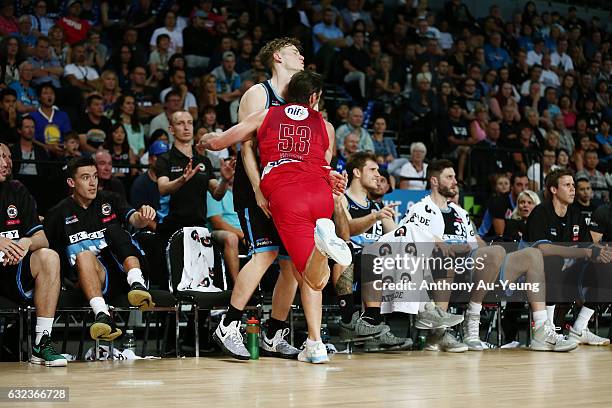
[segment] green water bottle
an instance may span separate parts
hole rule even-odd
[[[251,318],[247,320],[247,348],[250,354],[250,359],[255,360],[259,359],[259,340],[260,330],[259,321],[255,317],[251,317]]]

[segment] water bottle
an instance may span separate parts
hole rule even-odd
[[[255,317],[251,317],[251,318],[247,320],[247,348],[250,354],[250,359],[255,360],[259,359],[259,342],[260,330],[259,321]]]
[[[321,327],[321,331],[320,333],[322,342],[324,343],[328,343],[330,341],[331,337],[328,329],[327,324],[323,323]]]
[[[136,348],[136,341],[133,333],[133,329],[127,329],[124,338],[123,342],[123,346],[124,350],[130,350],[134,352],[135,352]]]

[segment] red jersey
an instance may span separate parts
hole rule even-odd
[[[258,144],[263,170],[261,186],[262,191],[266,197],[280,184],[297,183],[307,179],[320,178],[328,178],[330,168],[325,158],[325,154],[329,146],[329,138],[325,123],[320,113],[304,105],[290,104],[281,106],[271,107],[257,133]]]

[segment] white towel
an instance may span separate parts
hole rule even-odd
[[[184,266],[180,283],[177,288],[180,291],[188,290],[204,292],[219,292],[222,290],[214,286],[211,275],[214,267],[214,252],[212,246],[212,239],[211,234],[207,228],[199,227],[187,227],[183,229],[184,235],[183,239],[184,247]]]
[[[400,255],[403,256],[405,252],[405,244],[413,243],[416,250],[416,255],[412,258],[427,257],[431,256],[434,246],[434,236],[425,229],[410,224],[406,224],[384,235],[378,240],[378,244],[385,243],[391,243],[395,250],[399,245],[393,245],[393,243],[401,243],[400,247],[402,250]],[[383,300],[381,304],[381,313],[385,314],[387,313],[398,312],[412,314],[417,314],[419,310],[419,303],[429,301],[429,297],[425,291],[395,290],[397,291],[384,291]],[[425,262],[421,261],[420,265],[426,266],[412,275],[413,277],[412,281],[416,283],[418,288],[423,280],[431,280],[431,274]],[[400,282],[402,278],[402,274],[407,271],[401,269],[397,269],[390,275],[394,282]],[[388,301],[384,299],[393,299]]]

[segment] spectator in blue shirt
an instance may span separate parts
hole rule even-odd
[[[605,164],[609,163],[612,159],[612,136],[610,133],[610,125],[609,120],[605,119],[600,122],[599,129],[599,133],[595,136],[596,141],[599,145],[599,159],[601,163]]]
[[[14,81],[8,86],[13,89],[14,89],[17,95],[16,100],[16,107],[19,113],[24,114],[33,112],[38,108],[39,104],[37,93],[32,86],[32,81],[33,67],[29,62],[25,61],[19,65],[19,81]]]
[[[72,130],[70,119],[66,113],[55,106],[55,89],[51,83],[45,83],[40,86],[38,91],[40,104],[39,108],[29,115],[35,120],[35,140],[51,154],[58,157],[63,156],[64,152],[61,144],[65,135]]]
[[[502,40],[500,34],[496,32],[492,34],[490,38],[490,42],[484,46],[486,62],[488,67],[492,69],[498,70],[503,67],[511,64],[512,60],[509,54],[505,49],[501,47]]]
[[[218,201],[213,198],[210,192],[207,192],[207,217],[212,229],[212,238],[224,247],[223,253],[226,266],[230,275],[235,283],[239,268],[239,245],[244,239],[244,235],[236,212],[233,204],[232,179],[229,183],[228,188],[221,201]],[[233,160],[231,157],[225,160]]]

